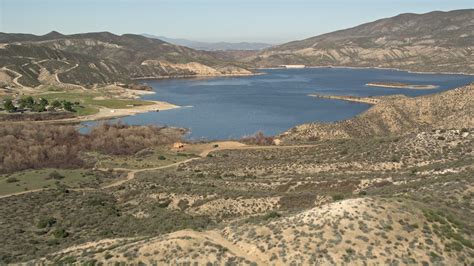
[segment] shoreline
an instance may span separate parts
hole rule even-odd
[[[99,108],[99,112],[95,114],[85,116],[81,116],[70,118],[50,120],[32,121],[1,121],[0,124],[23,123],[42,123],[46,124],[65,123],[77,123],[97,121],[115,119],[123,117],[132,116],[138,114],[151,112],[156,111],[163,111],[181,108],[183,107],[166,102],[162,101],[156,101],[148,100],[148,102],[152,102],[153,104],[137,106],[129,108],[115,108],[117,109],[103,107]]]
[[[174,109],[181,108],[181,106],[175,105],[167,102],[161,101],[152,101],[148,100],[148,102],[153,102],[153,104],[147,105],[138,106],[130,108],[117,109],[107,108],[100,108],[98,113],[90,115],[77,118],[78,122],[96,121],[112,119],[123,117],[130,116],[142,113],[152,112],[153,111],[164,111]]]
[[[415,71],[403,69],[386,67],[365,67],[345,66],[306,66],[305,68],[315,69],[318,68],[326,68],[347,69],[365,69],[386,70],[391,70],[409,73],[416,74],[421,74],[442,75],[459,75],[470,76],[474,76],[474,73],[458,72],[435,72],[425,71],[427,72],[419,71]],[[260,67],[256,68],[251,68],[256,70],[265,69],[282,69],[287,70],[289,69],[278,67]]]
[[[230,77],[241,77],[254,76],[263,75],[266,73],[252,73],[250,74],[232,74],[212,75],[185,75],[165,76],[158,76],[142,77],[132,78],[132,80],[158,80],[177,79],[182,79],[203,78],[209,78]]]
[[[311,94],[307,96],[318,98],[326,99],[339,100],[351,102],[362,103],[371,105],[375,105],[379,103],[380,103],[381,99],[377,98],[367,97],[347,96],[331,95]]]

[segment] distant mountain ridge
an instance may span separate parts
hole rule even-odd
[[[33,87],[39,86],[52,78],[59,82],[92,86],[117,82],[130,83],[132,79],[186,76],[247,75],[252,73],[240,66],[243,64],[235,64],[213,53],[175,45],[159,40],[133,34],[116,35],[109,32],[100,32],[65,35],[54,31],[42,36],[23,34],[0,33],[0,70],[13,78],[18,78],[18,85]]]
[[[424,14],[403,14],[390,18],[382,19],[352,28],[325,34],[299,41],[291,42],[270,48],[251,58],[246,59],[259,67],[266,67],[290,64],[303,64],[311,66],[337,66],[397,68],[412,71],[431,72],[443,72],[474,73],[474,9],[468,9],[445,12],[437,11]]]
[[[149,34],[141,34],[144,36],[150,38],[158,39],[177,45],[185,46],[191,48],[199,50],[212,51],[221,51],[244,50],[244,51],[251,50],[261,50],[275,46],[267,43],[253,42],[239,42],[235,43],[231,42],[202,42],[179,38],[171,38],[163,36],[157,36]]]

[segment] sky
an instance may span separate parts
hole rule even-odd
[[[67,34],[87,32],[108,31],[118,34],[131,33],[139,34],[144,33],[175,38],[185,38],[193,40],[214,42],[219,41],[235,42],[244,41],[278,43],[302,39],[372,21],[381,18],[394,16],[401,13],[424,13],[436,10],[448,11],[458,9],[474,8],[474,0],[81,0],[0,0],[0,32],[30,33],[42,35],[54,30]]]

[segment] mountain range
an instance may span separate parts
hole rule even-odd
[[[0,81],[2,86],[33,87],[53,82],[89,86],[104,85],[114,83],[133,83],[133,79],[148,78],[240,75],[249,75],[253,73],[247,69],[256,68],[277,67],[283,65],[301,64],[308,66],[370,67],[389,68],[425,72],[450,72],[474,74],[474,9],[443,12],[437,11],[424,14],[402,14],[394,17],[379,20],[352,28],[325,34],[300,41],[296,41],[256,51],[247,49],[263,48],[265,44],[242,43],[238,44],[217,44],[207,45],[174,39],[161,40],[149,35],[145,36],[133,34],[116,35],[108,32],[100,32],[65,35],[55,31],[39,36],[28,34],[0,33]],[[198,49],[177,45],[169,42],[186,44]]]
[[[247,75],[252,73],[232,62],[227,61],[212,53],[175,45],[156,39],[151,39],[140,35],[126,34],[120,36],[107,32],[102,32],[66,35],[54,31],[42,36],[27,34],[18,34],[0,33],[0,67],[6,74],[18,79],[18,85],[33,87],[43,84],[42,78],[53,76],[60,82],[85,85],[102,84],[108,84],[116,82],[128,83],[137,78],[151,78],[187,76]]]
[[[163,36],[157,36],[149,34],[141,34],[144,36],[149,38],[158,39],[177,45],[184,46],[195,49],[199,50],[212,51],[223,51],[242,50],[246,51],[247,50],[262,50],[273,46],[273,44],[254,42],[204,42],[191,40],[180,38],[171,38]]]
[[[474,9],[468,9],[445,12],[437,11],[424,14],[403,14],[390,18],[382,19],[352,28],[325,34],[299,41],[291,42],[273,47],[246,59],[259,67],[269,67],[292,64],[302,64],[310,66],[335,66],[395,68],[412,71],[431,72],[451,72],[474,73]]]

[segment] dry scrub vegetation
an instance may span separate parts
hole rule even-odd
[[[0,238],[5,240],[0,249],[0,263],[26,262],[50,264],[143,264],[174,264],[245,265],[370,264],[472,265],[474,254],[474,182],[474,130],[472,126],[472,103],[464,101],[463,107],[433,95],[414,120],[410,110],[397,109],[393,116],[404,123],[393,127],[373,122],[390,120],[366,120],[359,118],[345,124],[364,128],[357,121],[372,121],[366,131],[349,131],[361,135],[325,138],[321,134],[319,141],[303,140],[312,145],[282,146],[270,145],[268,138],[260,134],[248,141],[256,146],[235,145],[229,150],[213,143],[214,150],[198,159],[180,160],[175,158],[188,158],[186,151],[174,152],[171,167],[150,169],[135,172],[134,178],[115,186],[99,190],[71,190],[59,188],[0,199]],[[83,135],[65,127],[32,129],[16,132],[5,129],[1,146],[6,152],[41,154],[57,147],[76,149],[78,158],[86,162],[89,150],[104,153],[111,157],[141,157],[142,149],[176,140],[163,137],[170,129],[140,128],[104,125],[93,130],[90,135]],[[450,99],[464,99],[472,93],[468,88],[441,94]],[[188,152],[203,152],[197,148],[205,144],[185,145]],[[14,150],[14,141],[21,147],[30,143],[32,149]],[[397,135],[392,135],[403,128],[414,129]],[[289,141],[301,142],[297,134]],[[411,100],[406,100],[413,108]]]
[[[60,126],[21,124],[10,124],[0,126],[0,173],[10,173],[26,169],[37,169],[49,167],[54,168],[67,168],[90,167],[92,162],[85,156],[84,152],[95,151],[106,154],[119,155],[131,155],[145,148],[173,143],[181,138],[181,134],[178,130],[148,126],[135,127],[119,124],[103,124],[93,128],[89,134],[80,134],[74,126],[66,125]]]

